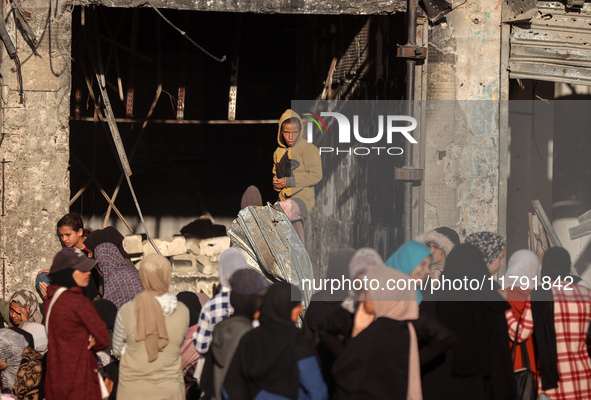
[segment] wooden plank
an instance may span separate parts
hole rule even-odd
[[[569,232],[571,240],[577,239],[588,235],[591,234],[591,220],[584,222],[577,226],[570,228],[569,227]]]
[[[553,246],[563,247],[561,242],[553,228],[551,223],[546,214],[539,200],[532,200],[531,203],[535,211]]]

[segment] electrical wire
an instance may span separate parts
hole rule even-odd
[[[213,55],[206,50],[201,46],[194,41],[188,36],[187,36],[185,31],[183,31],[175,25],[163,15],[161,11],[148,1],[147,4],[151,6],[167,23],[181,34],[181,35],[186,37],[189,42],[199,49],[205,54],[214,60],[220,63],[226,61],[226,54],[219,58]]]

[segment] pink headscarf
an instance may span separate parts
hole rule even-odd
[[[369,297],[374,303],[375,315],[376,319],[382,317],[400,321],[407,321],[419,319],[419,308],[417,300],[416,291],[410,285],[409,276],[397,270],[385,267],[376,267],[368,270],[366,275],[370,283]],[[420,372],[420,365],[417,336],[412,323],[408,322],[409,333],[410,337],[409,350],[409,360],[407,400],[411,400],[422,399],[422,394]],[[400,281],[406,281],[406,289],[402,290],[394,289],[390,290],[389,287],[397,287],[396,284]],[[379,282],[379,287],[375,290],[371,290],[371,282],[375,280]],[[377,287],[375,282],[373,287]]]

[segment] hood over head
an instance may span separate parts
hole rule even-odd
[[[433,231],[426,232],[416,237],[414,240],[427,245],[431,242],[437,243],[436,244],[443,252],[446,258],[450,253],[454,246],[460,243],[455,243],[446,235],[442,233],[437,230],[431,230]]]
[[[298,144],[302,140],[304,125],[302,120],[299,114],[292,110],[288,108],[282,115],[279,120],[278,127],[278,133],[277,138],[278,144],[282,147],[288,147],[284,141],[281,133],[281,129],[282,125],[286,120],[293,119],[297,119],[300,124],[300,133],[294,144],[294,146]]]

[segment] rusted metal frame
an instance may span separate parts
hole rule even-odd
[[[99,60],[98,65],[99,69],[96,73],[99,85],[105,106],[105,110],[106,118],[108,122],[108,126],[116,146],[121,165],[122,165],[129,188],[148,241],[149,241],[157,254],[162,254],[153,241],[146,226],[143,214],[130,179],[131,173],[131,169],[129,165],[128,159],[120,137],[117,125],[114,120],[115,119],[106,88],[104,84],[104,72],[99,51]],[[108,199],[108,195],[101,189],[101,193]],[[115,208],[113,203],[111,203],[116,212],[119,211]]]
[[[158,58],[157,69],[158,84],[155,97],[140,130],[139,134],[137,136],[136,141],[129,155],[129,160],[132,160],[144,134],[149,120],[153,112],[162,92],[161,56],[160,24],[160,20],[156,18],[155,24],[158,31],[157,38],[158,38],[157,55]],[[115,189],[111,197],[111,202],[115,202],[121,187],[125,175],[121,174]],[[107,226],[109,220],[112,207],[109,205],[103,221],[103,227]]]
[[[228,115],[228,120],[236,120],[237,102],[237,88],[239,68],[239,57],[240,49],[241,33],[242,19],[239,14],[235,26],[235,34],[233,50],[233,57],[231,65],[230,88],[229,94]]]
[[[109,50],[105,70],[105,76],[108,72],[110,67],[112,57],[114,58],[115,68],[117,76],[117,86],[116,90],[118,91],[120,100],[123,101],[124,99],[123,87],[122,83],[121,72],[119,62],[119,58],[116,49],[114,45],[112,45]],[[113,42],[115,41],[116,37],[112,32],[101,8],[98,8],[103,21],[103,25],[112,41]],[[121,19],[117,30],[120,30],[122,23],[122,19]]]
[[[84,164],[72,153],[71,156],[79,165],[83,171],[87,174],[90,179],[90,181],[94,183],[97,187],[106,200],[112,207],[121,220],[129,230],[133,234],[133,230],[122,215],[117,208],[111,201],[111,200],[100,184]]]
[[[177,104],[176,117],[179,121],[184,119],[185,102],[186,94],[186,55],[188,52],[188,41],[181,41],[181,52],[180,69],[178,77],[179,79],[179,83],[177,99]],[[189,28],[190,24],[190,13],[184,13],[184,26]],[[159,56],[158,65],[160,68],[161,60]],[[158,24],[160,23],[160,19],[158,19]],[[160,39],[160,35],[158,35],[159,41]],[[160,45],[159,48],[160,51]]]
[[[279,120],[275,119],[249,120],[236,120],[232,121],[226,120],[187,120],[165,119],[151,119],[149,122],[153,124],[177,124],[184,125],[182,124],[191,125],[235,125],[258,124],[277,124]],[[134,124],[141,123],[146,120],[143,120],[132,118],[115,118],[116,123],[129,123]],[[94,119],[90,117],[82,117],[80,118],[69,118],[74,121],[89,122],[94,122]]]
[[[133,158],[145,131],[145,129],[158,101],[162,91],[162,86],[163,85],[159,84],[156,95],[146,118],[138,135],[135,143],[129,155],[129,159],[132,160]],[[122,183],[125,175],[121,174],[117,185],[111,197],[111,202],[114,203],[117,197]],[[112,207],[109,204],[103,223],[103,227],[106,227],[109,219]]]
[[[407,45],[399,45],[397,49],[397,57],[409,59],[421,60],[425,60],[427,57],[427,48],[422,46],[406,44]]]
[[[131,33],[130,43],[131,51],[129,65],[129,69],[130,73],[129,78],[129,86],[127,90],[126,99],[126,117],[133,117],[134,99],[135,73],[134,73],[136,61],[137,38],[138,34],[139,26],[139,12],[136,8],[132,10]]]
[[[72,197],[68,203],[67,207],[69,208],[84,192],[92,182],[92,180],[89,180],[76,194]]]
[[[394,180],[412,182],[421,182],[424,178],[424,169],[402,168],[395,168],[394,173]]]
[[[403,221],[404,241],[408,241],[412,239],[412,197],[413,181],[403,181],[404,215]],[[406,46],[416,46],[418,9],[418,0],[408,0],[407,7],[407,38],[408,38]],[[407,58],[406,84],[407,115],[412,116],[414,112],[413,108],[415,77],[415,73],[416,59],[411,58]],[[404,147],[404,162],[403,169],[413,169],[413,163],[412,144],[407,140]]]

